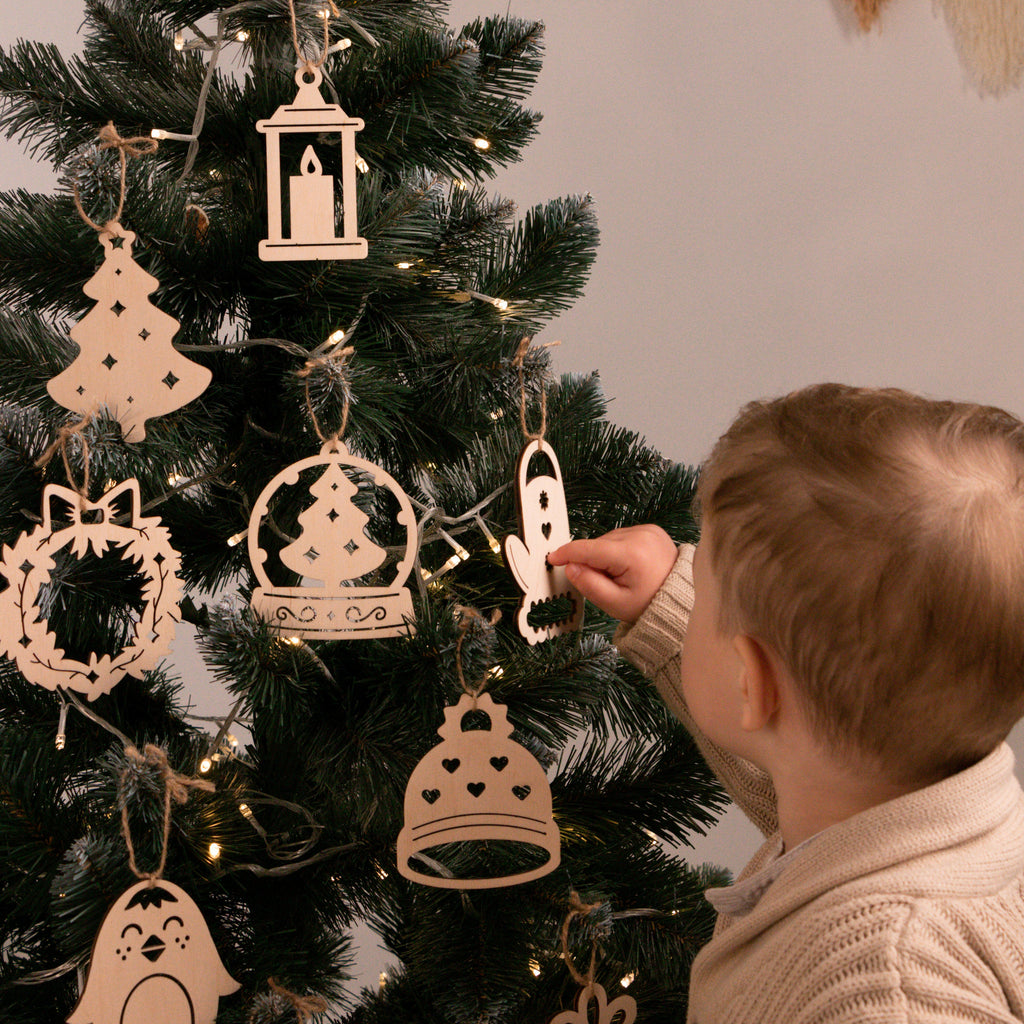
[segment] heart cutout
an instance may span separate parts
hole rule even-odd
[[[483,782],[467,783],[467,790],[475,797],[479,797],[485,788],[485,784]]]
[[[508,765],[508,757],[504,756],[500,757],[490,757],[490,765],[497,771],[501,771]]]
[[[546,540],[550,539],[552,531],[552,524],[549,522],[544,522],[541,527],[541,531],[543,535]]]
[[[512,792],[520,801],[524,800],[529,796],[531,789],[529,786],[521,785],[513,786]]]
[[[461,763],[458,758],[448,759],[447,758],[442,760],[442,765],[447,772],[453,773],[457,770]]]
[[[440,790],[434,789],[429,790],[423,790],[422,795],[428,804],[432,804],[441,797]]]

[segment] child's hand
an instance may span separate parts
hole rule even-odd
[[[587,598],[607,613],[623,621],[634,622],[647,606],[670,572],[677,558],[676,544],[661,527],[647,524],[617,529],[595,539],[571,541],[551,552],[547,560],[553,565],[565,565],[567,578]]]

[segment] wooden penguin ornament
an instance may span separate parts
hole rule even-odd
[[[238,990],[241,985],[230,976],[222,962],[200,910],[183,889],[163,879],[145,880],[131,887],[117,899],[103,920],[95,940],[87,979],[78,1004],[67,1020],[67,1024],[214,1024],[220,998]]]
[[[545,440],[531,440],[520,455],[517,470],[517,495],[520,535],[509,535],[504,538],[502,548],[505,561],[523,595],[518,611],[517,624],[519,631],[531,645],[579,628],[582,622],[584,601],[578,590],[569,583],[563,566],[551,566],[546,558],[550,553],[571,539],[564,489],[559,463],[552,447]],[[537,455],[546,457],[552,471],[527,478],[531,460]],[[562,612],[554,622],[546,611],[559,611],[555,602],[562,602]],[[529,621],[531,616],[536,616],[537,625]]]

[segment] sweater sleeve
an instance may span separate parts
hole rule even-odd
[[[768,775],[748,762],[724,750],[702,733],[690,714],[681,688],[681,653],[687,626],[694,602],[693,567],[694,545],[681,545],[673,570],[636,623],[621,623],[615,635],[615,642],[622,656],[652,680],[670,709],[683,723],[694,738],[705,759],[728,793],[761,832],[767,836],[776,831],[778,826],[775,792]]]

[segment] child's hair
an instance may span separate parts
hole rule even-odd
[[[718,442],[700,475],[696,504],[709,532],[712,569],[721,585],[721,628],[754,636],[773,649],[793,677],[813,730],[841,756],[874,764],[897,780],[925,785],[974,763],[1000,743],[1024,712],[1024,423],[1001,409],[966,403],[931,400],[896,389],[861,389],[825,383],[746,406]]]

